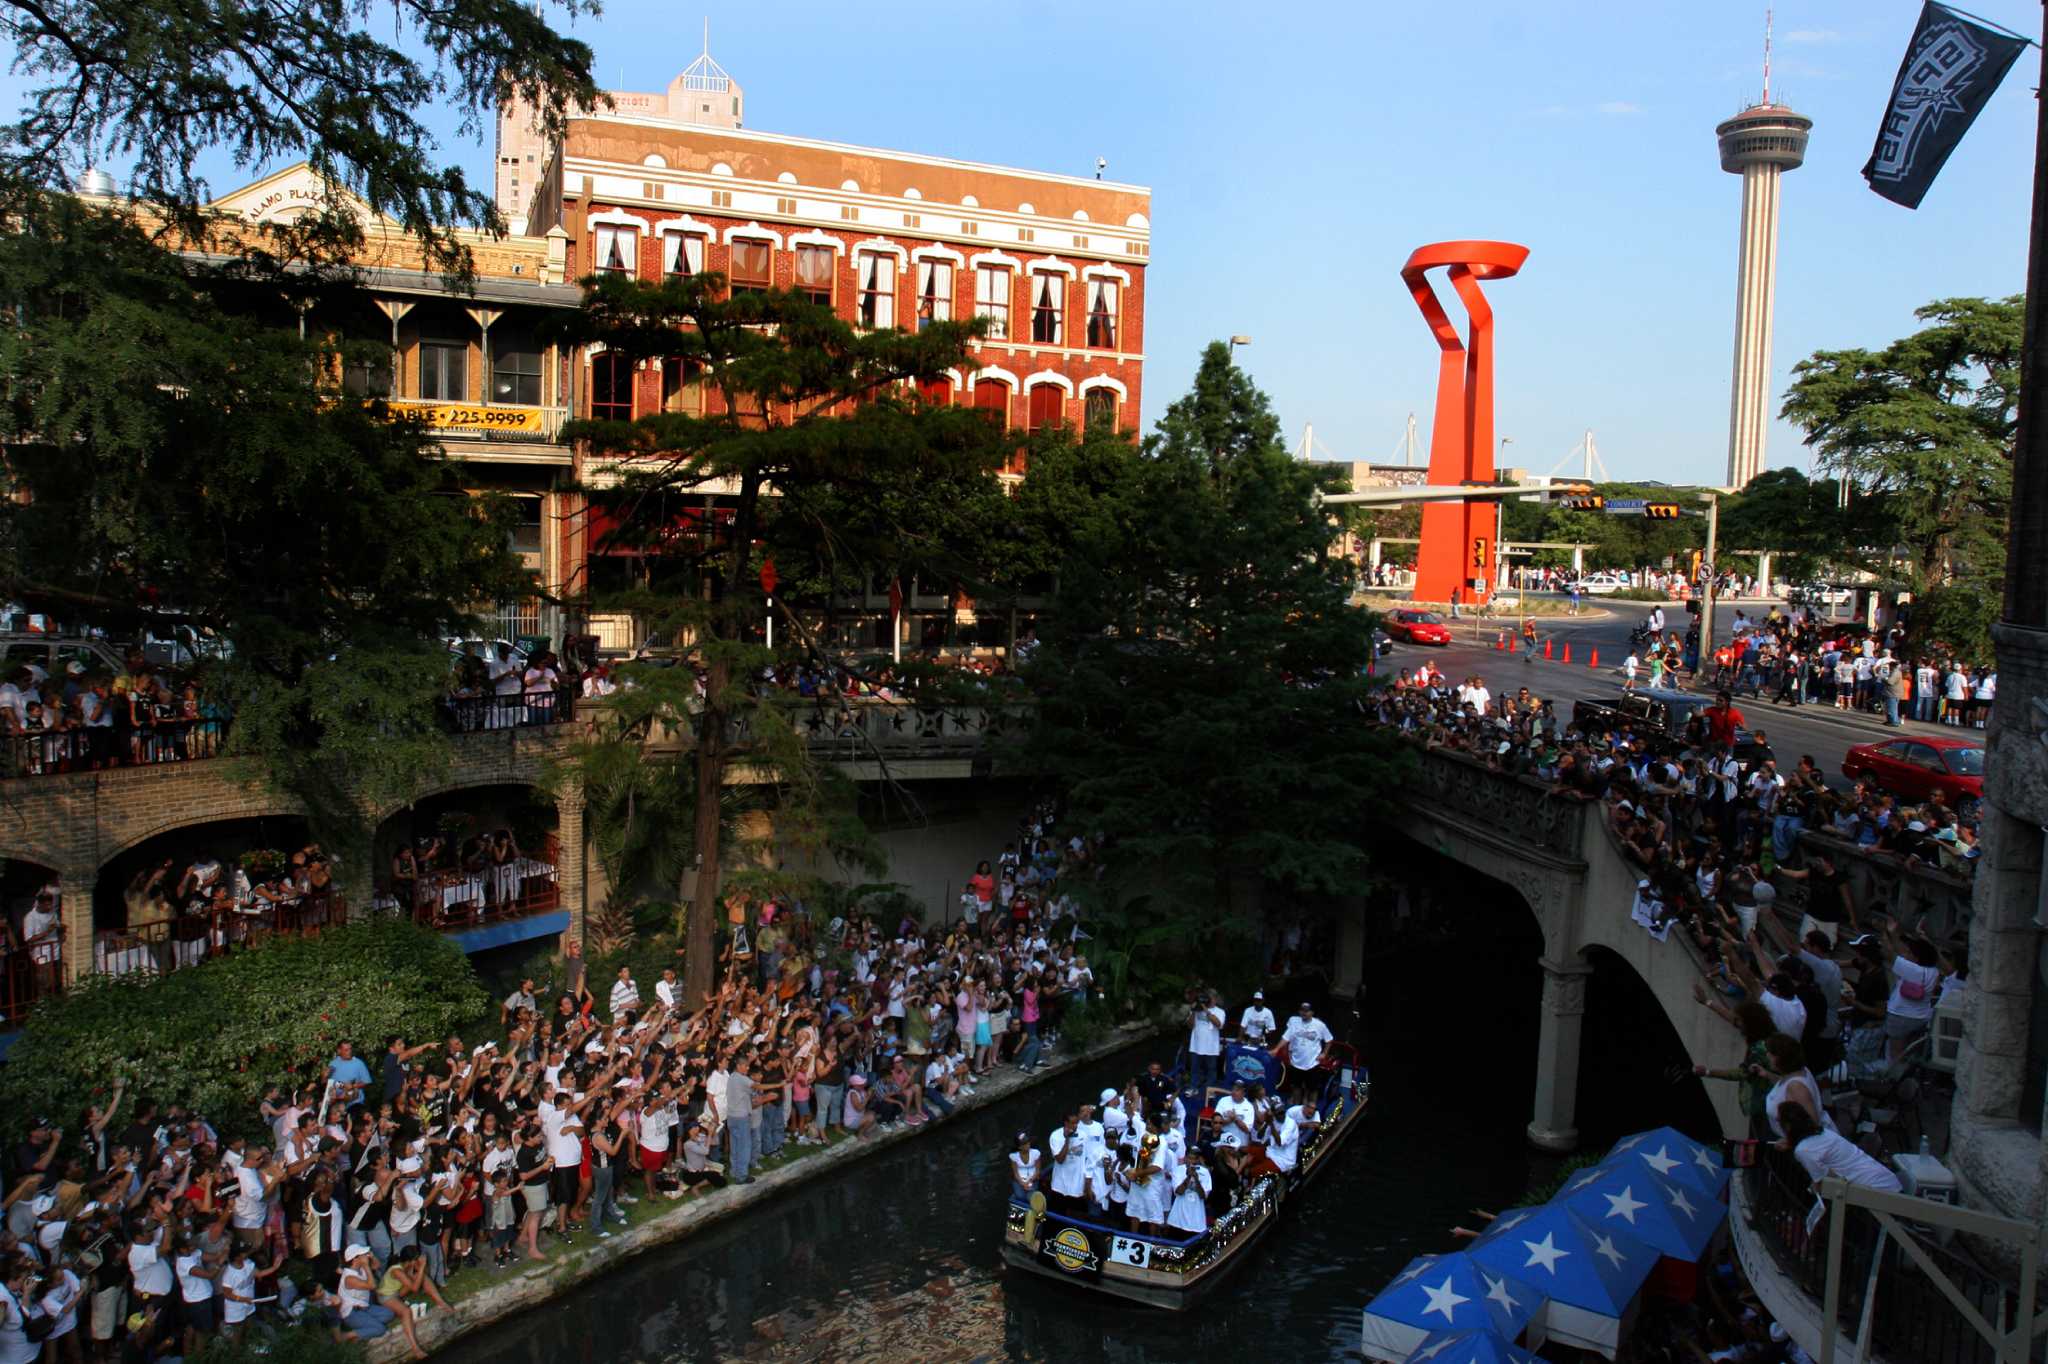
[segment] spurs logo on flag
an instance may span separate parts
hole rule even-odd
[[[1944,163],[2025,46],[2025,40],[1977,24],[1940,5],[1927,2],[1896,79],[1871,158],[1862,171],[1874,192],[1904,206],[1916,208]]]

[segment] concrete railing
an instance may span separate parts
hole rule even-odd
[[[941,758],[972,758],[982,756],[992,745],[1024,733],[1030,723],[1031,703],[1020,699],[960,704],[902,701],[793,698],[772,703],[783,711],[812,754],[823,761],[850,763]],[[659,747],[690,747],[695,735],[680,727],[659,726],[650,735],[649,744]],[[752,718],[744,715],[733,720],[728,736],[734,745],[745,746],[757,738]],[[586,712],[604,703],[585,700]]]
[[[1964,939],[1971,923],[1973,884],[1970,880],[1919,862],[1863,848],[1832,833],[1808,830],[1801,833],[1801,846],[1809,854],[1817,850],[1828,852],[1838,871],[1848,876],[1853,901],[1859,914],[1880,913],[1909,928],[1925,915],[1930,936],[1937,942]],[[1789,881],[1780,888],[1782,905],[1804,912],[1805,888]]]

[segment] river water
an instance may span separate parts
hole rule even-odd
[[[960,1119],[674,1246],[650,1253],[558,1301],[457,1343],[442,1356],[453,1364],[763,1361],[1116,1361],[1332,1360],[1357,1347],[1361,1307],[1415,1254],[1454,1248],[1446,1231],[1473,1207],[1508,1207],[1558,1165],[1526,1145],[1537,1017],[1534,954],[1523,935],[1482,922],[1416,951],[1374,991],[1365,1019],[1324,1013],[1362,1045],[1375,1077],[1367,1124],[1221,1292],[1192,1313],[1173,1314],[1102,1301],[1062,1284],[1004,1271],[998,1256],[1007,1182],[1005,1152],[1021,1127],[1043,1144],[1064,1109],[1133,1073],[1155,1054],[1170,1057],[1177,1038],[1140,1046]],[[1593,1044],[1579,1120],[1597,1149],[1625,1129],[1683,1120],[1684,1099],[1662,1076],[1670,1061],[1641,1037],[1640,999],[1604,1000],[1596,977],[1587,1025],[1619,1045]]]

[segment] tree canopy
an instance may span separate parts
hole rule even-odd
[[[1969,298],[1938,300],[1915,311],[1927,326],[1883,348],[1821,351],[1796,365],[1781,415],[1802,429],[1825,470],[1848,476],[1854,495],[1876,501],[1881,517],[1866,529],[1882,552],[1901,544],[1912,552],[1906,567],[1917,590],[1924,592],[1963,576],[1996,581],[2002,574],[2018,396],[2024,300],[2017,296],[2000,300]]]
[[[743,761],[776,783],[776,839],[804,855],[859,856],[863,841],[839,779],[809,761],[783,713],[754,684],[775,658],[816,653],[802,617],[779,595],[774,610],[784,629],[779,653],[754,632],[769,610],[769,565],[788,565],[809,584],[847,584],[911,574],[958,582],[984,524],[997,472],[1015,441],[981,410],[924,402],[911,386],[972,365],[967,349],[980,324],[935,322],[915,330],[858,328],[796,291],[732,291],[723,276],[710,274],[647,282],[603,274],[586,282],[586,307],[566,322],[563,339],[633,363],[673,367],[715,400],[623,421],[571,422],[564,436],[589,441],[608,473],[598,495],[610,509],[611,536],[650,551],[665,569],[661,586],[626,600],[682,647],[687,667],[642,670],[632,703],[662,722],[690,729],[694,858],[684,980],[686,998],[701,999],[711,985],[717,909],[728,876],[737,894],[782,889],[775,866],[731,858],[721,836],[721,795],[731,765]],[[712,524],[682,521],[691,499],[715,489],[730,517]]]
[[[1337,523],[1315,500],[1340,475],[1289,456],[1269,404],[1218,343],[1207,348],[1191,391],[1171,406],[1141,450],[1084,440],[1063,464],[1035,466],[1022,495],[1065,510],[1067,532],[1055,612],[1027,675],[1042,698],[1030,755],[1062,785],[1078,826],[1103,834],[1111,848],[1099,906],[1103,952],[1191,964],[1193,953],[1256,932],[1252,885],[1297,894],[1355,889],[1366,871],[1359,835],[1367,816],[1395,789],[1406,755],[1360,713],[1370,693],[1371,616],[1348,603],[1353,569],[1330,553]]]

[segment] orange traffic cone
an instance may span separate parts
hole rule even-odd
[[[1569,642],[1563,645],[1562,657],[1561,661],[1565,664],[1571,663],[1571,650]]]
[[[1599,665],[1599,658],[1596,646],[1591,652],[1591,658],[1589,664],[1589,669],[1597,670]]]
[[[1510,654],[1517,652],[1517,637],[1510,635],[1507,639],[1507,650]]]
[[[1496,646],[1496,650],[1500,651],[1505,649],[1505,631],[1497,632]]]
[[[1543,645],[1543,657],[1548,661],[1552,656],[1552,648],[1553,640],[1546,638]]]

